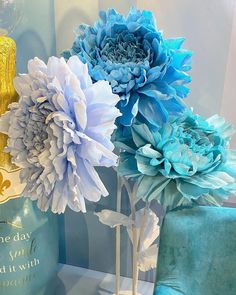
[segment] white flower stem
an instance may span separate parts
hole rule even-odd
[[[136,198],[137,186],[135,182],[131,195],[130,196],[131,211],[133,223],[132,227],[133,243],[133,264],[132,271],[133,275],[132,286],[132,295],[137,295],[138,293],[138,277],[139,273],[138,266],[138,236],[136,224],[136,210],[135,206],[136,202]]]
[[[148,217],[148,213],[150,205],[147,201],[144,211],[144,214],[142,219],[142,223],[139,236],[138,252],[138,254],[141,250],[141,246],[143,245],[141,245],[144,233],[145,225],[147,221]]]
[[[121,244],[121,235],[120,226],[117,226],[116,229],[116,293],[114,294],[119,295],[120,293],[120,266],[121,254],[120,250]],[[121,211],[121,196],[123,183],[120,176],[118,176],[117,179],[117,212],[120,213]]]
[[[132,289],[132,293],[133,295],[137,295],[138,283],[138,274],[139,274],[137,262],[138,260],[138,253],[137,249],[138,245],[137,230],[136,226],[134,224],[133,227],[133,268],[132,270],[133,274]]]
[[[138,256],[141,250],[143,237],[145,228],[145,225],[147,221],[148,217],[148,212],[150,204],[148,203],[147,203],[145,208],[142,220],[142,224],[140,230],[138,242],[137,251],[137,256]],[[136,275],[138,281],[139,273],[139,268],[137,264],[136,269],[137,274]],[[137,289],[137,284],[136,282],[136,291]]]

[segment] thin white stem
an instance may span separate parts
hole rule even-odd
[[[130,188],[129,192],[130,191],[129,197],[130,201],[132,218],[133,222],[132,228],[133,242],[133,261],[132,266],[133,264],[132,271],[133,275],[132,286],[132,295],[137,295],[138,289],[138,244],[138,234],[136,224],[136,207],[135,209],[136,202],[136,198],[137,186],[135,182],[132,192]],[[129,188],[131,187],[128,184]]]
[[[120,226],[117,226],[116,229],[116,295],[119,295],[120,293],[120,273],[121,273],[120,269],[121,251],[120,253],[121,241],[121,235]],[[117,212],[120,213],[121,211],[121,195],[122,191],[123,183],[120,176],[117,176]]]
[[[125,187],[126,191],[127,191],[130,203],[130,206],[132,202],[131,198],[132,198],[133,191],[132,191],[129,183],[127,179],[125,178],[123,178],[123,184]],[[132,208],[131,209],[132,211]]]
[[[133,271],[133,278],[132,289],[132,293],[133,295],[137,295],[138,283],[138,252],[137,250],[138,246],[137,229],[135,225],[133,225]]]
[[[139,238],[138,253],[141,251],[142,241],[144,233],[145,227],[145,225],[147,221],[148,216],[148,212],[150,205],[149,203],[146,203],[146,205],[144,209],[144,213],[143,215],[142,222],[140,230]]]
[[[137,258],[141,250],[143,237],[145,229],[145,225],[147,221],[148,216],[149,204],[150,203],[147,203],[145,208],[144,210],[143,219],[142,217],[142,222],[139,234],[138,244],[137,251]],[[136,272],[136,275],[138,281],[139,273],[139,268],[137,264],[136,269],[137,274]],[[137,282],[136,284],[136,290],[137,288]]]

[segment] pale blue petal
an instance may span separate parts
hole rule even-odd
[[[63,58],[51,57],[47,65],[38,59],[29,61],[29,74],[23,74],[15,79],[15,84],[20,96],[19,102],[9,105],[9,112],[2,116],[0,120],[0,128],[2,132],[6,132],[9,137],[8,144],[8,150],[11,154],[13,163],[22,168],[21,181],[27,183],[24,194],[37,202],[38,206],[41,210],[46,211],[50,208],[55,213],[63,213],[68,205],[74,211],[86,212],[85,199],[97,202],[101,196],[106,196],[108,193],[93,166],[111,167],[116,165],[118,157],[113,153],[114,147],[110,137],[116,128],[115,122],[120,113],[116,107],[119,97],[113,94],[111,87],[107,81],[102,81],[92,84],[92,80],[88,73],[87,65],[83,64],[75,55],[66,62]]]

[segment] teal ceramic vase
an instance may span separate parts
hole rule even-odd
[[[54,295],[55,278],[57,270],[58,252],[58,239],[57,216],[50,213],[44,213],[38,210],[35,203],[28,199],[24,198],[17,198],[0,205],[0,295]]]

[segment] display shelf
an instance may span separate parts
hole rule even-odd
[[[114,275],[86,269],[67,265],[60,265],[59,270],[58,276],[59,280],[56,293],[58,295],[110,295],[114,293],[115,287],[115,277]],[[138,292],[144,295],[153,295],[153,284],[148,282],[139,281]],[[132,285],[131,279],[122,277],[121,280],[121,290],[130,290]]]

